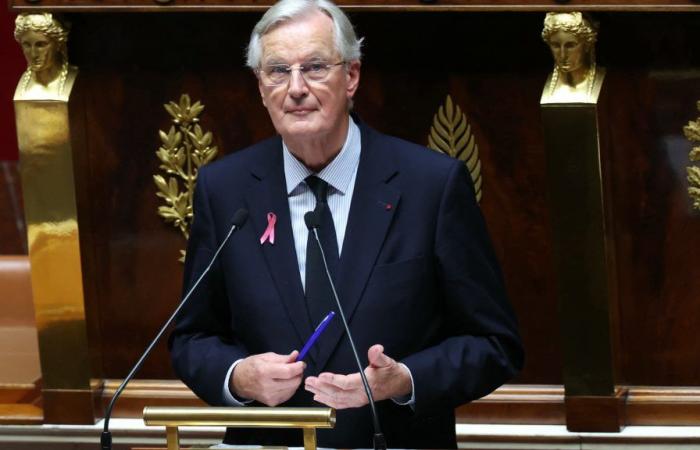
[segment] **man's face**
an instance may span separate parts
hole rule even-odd
[[[563,31],[558,31],[550,37],[549,46],[556,64],[560,71],[566,73],[576,71],[582,67],[584,63],[585,54],[587,50],[586,46],[574,34]]]
[[[266,86],[259,77],[259,89],[265,106],[278,133],[286,140],[297,140],[301,138],[322,138],[340,131],[348,114],[348,106],[359,84],[360,61],[352,61],[347,64],[332,67],[326,80],[321,82],[305,80],[299,70],[293,70],[288,83],[276,86]],[[297,19],[280,24],[262,37],[262,51],[261,70],[271,65],[282,64],[293,66],[304,63],[321,61],[330,64],[339,63],[341,59],[334,45],[332,20],[319,10]]]
[[[34,31],[27,31],[21,36],[20,43],[29,68],[34,72],[40,72],[46,70],[53,64],[56,50],[53,40],[48,39],[45,35]]]

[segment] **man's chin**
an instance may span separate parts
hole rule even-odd
[[[320,128],[317,123],[311,120],[293,120],[287,122],[284,127],[287,134],[291,136],[299,137],[310,136],[317,134],[319,132]]]

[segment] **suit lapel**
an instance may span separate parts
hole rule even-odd
[[[361,155],[337,276],[337,288],[340,301],[349,324],[359,303],[381,247],[398,205],[400,197],[400,191],[388,183],[398,171],[390,151],[381,145],[381,136],[361,124]],[[322,340],[326,343],[318,354],[317,369],[320,372],[326,364],[345,332],[340,320],[336,320],[334,325],[328,328]]]
[[[286,189],[281,146],[281,141],[278,139],[273,141],[265,153],[267,159],[252,168],[252,175],[258,180],[245,195],[252,223],[257,237],[261,236],[267,227],[267,214],[272,211],[277,217],[275,228],[276,239],[274,245],[267,242],[261,246],[267,266],[292,325],[299,339],[299,350],[313,330],[306,314],[304,295],[299,273]]]

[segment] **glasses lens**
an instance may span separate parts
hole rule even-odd
[[[285,65],[272,65],[264,68],[262,72],[264,76],[266,84],[274,84],[272,85],[283,84],[289,80],[290,72],[290,67]]]
[[[311,63],[303,64],[300,69],[305,78],[309,80],[316,81],[323,81],[327,76],[329,72],[328,64],[323,62],[313,62]]]

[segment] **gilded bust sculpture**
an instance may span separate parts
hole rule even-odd
[[[543,103],[596,103],[604,75],[604,70],[596,67],[595,52],[598,26],[594,21],[580,12],[550,13],[545,16],[542,38],[551,50],[554,61],[554,69],[547,82],[542,98]]]
[[[20,45],[26,59],[28,66],[20,81],[15,94],[15,98],[27,100],[62,99],[67,97],[77,72],[76,68],[69,65],[67,53],[68,28],[49,13],[39,14],[21,14],[16,18],[14,35],[16,40]]]

